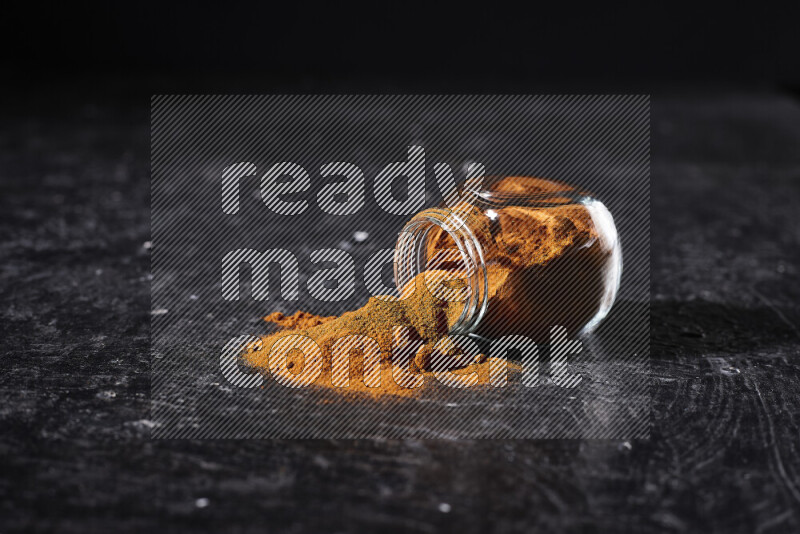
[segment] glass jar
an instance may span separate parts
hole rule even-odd
[[[482,184],[466,184],[461,195],[451,194],[446,203],[415,215],[405,226],[398,239],[394,257],[395,279],[398,289],[406,287],[418,273],[436,268],[462,280],[463,289],[457,298],[447,298],[464,303],[455,307],[456,313],[449,323],[449,333],[491,338],[514,334],[525,335],[538,342],[547,342],[552,326],[564,326],[570,336],[585,334],[598,325],[613,305],[619,286],[622,264],[620,243],[612,216],[604,205],[589,194],[559,182],[529,177],[503,177],[484,180]]]

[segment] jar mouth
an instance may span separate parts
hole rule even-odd
[[[428,243],[432,229],[441,228],[451,237],[457,248],[462,264],[458,270],[463,272],[466,283],[467,293],[460,316],[450,328],[449,333],[459,335],[465,335],[474,331],[488,308],[488,278],[482,246],[464,221],[456,214],[449,210],[434,208],[419,213],[408,222],[400,234],[395,251],[394,262],[395,282],[399,292],[420,273],[437,267],[430,265],[431,258],[428,257]]]

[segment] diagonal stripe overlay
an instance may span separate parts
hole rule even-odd
[[[152,437],[168,439],[241,438],[402,438],[486,439],[557,438],[633,439],[649,436],[650,156],[650,98],[646,95],[594,95],[260,96],[156,95],[151,98],[152,352]],[[489,175],[527,175],[561,180],[593,192],[613,214],[623,249],[623,273],[616,305],[595,332],[580,339],[580,352],[573,354],[513,339],[496,346],[496,356],[523,360],[523,373],[509,373],[507,387],[459,388],[429,383],[417,397],[352,400],[328,388],[286,387],[271,377],[220,360],[226,346],[236,348],[270,331],[260,318],[270,312],[304,310],[332,316],[364,305],[370,294],[363,275],[370,258],[395,246],[399,232],[412,213],[443,201],[434,168],[438,162],[449,165],[456,180],[463,182],[470,164],[480,163]],[[385,166],[412,160],[423,165],[424,194],[375,187]],[[347,284],[330,288],[318,272],[338,265]],[[241,258],[272,265],[264,276],[254,276],[249,267],[237,267]],[[362,341],[344,340],[340,350],[345,352],[357,345],[376,350]],[[336,380],[346,383],[346,370],[337,368]],[[574,291],[580,291],[580,278],[575,276]]]

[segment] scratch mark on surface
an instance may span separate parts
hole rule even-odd
[[[756,534],[760,534],[775,527],[784,523],[787,519],[791,518],[793,514],[793,510],[788,510],[770,519],[763,523],[759,524],[755,531]]]
[[[795,500],[800,504],[800,491],[792,482],[788,476],[778,448],[773,421],[761,392],[755,380],[750,381],[757,395],[760,404],[763,411],[766,416],[769,433],[771,449],[774,456],[779,474],[785,486],[790,492]]]
[[[800,338],[800,332],[794,324],[768,299],[762,294],[754,288],[751,290],[756,297],[757,297],[769,307],[785,324],[789,326],[798,338]]]

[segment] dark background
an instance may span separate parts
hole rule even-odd
[[[797,532],[800,528],[800,286],[799,282],[800,126],[797,7],[718,5],[660,8],[634,4],[483,6],[373,8],[374,13],[310,6],[161,4],[140,2],[123,5],[10,5],[2,18],[3,98],[0,104],[0,301],[2,349],[0,395],[0,531],[220,530],[247,531],[465,531]],[[297,92],[652,92],[651,392],[654,401],[649,441],[150,441],[149,398],[149,184],[149,95],[164,92]]]
[[[643,2],[613,3],[537,2],[514,7],[498,5],[466,6],[374,6],[368,9],[335,5],[240,2],[221,6],[203,2],[145,2],[25,4],[23,12],[11,9],[3,19],[6,61],[12,89],[28,83],[37,88],[58,81],[114,76],[128,80],[134,74],[165,78],[187,89],[196,89],[201,79],[208,88],[272,91],[286,87],[311,90],[415,88],[428,91],[489,91],[536,86],[612,87],[646,89],[698,83],[752,87],[797,86],[800,82],[796,24],[800,9],[793,3],[696,3],[680,8],[672,4],[656,7]]]

